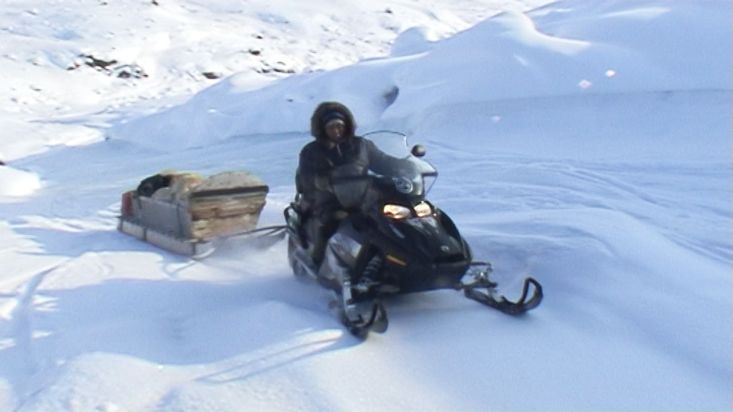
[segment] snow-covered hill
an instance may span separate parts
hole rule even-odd
[[[245,2],[229,0],[202,1],[197,0],[155,1],[147,0],[5,0],[0,8],[0,77],[0,120],[7,135],[27,137],[22,139],[6,139],[0,151],[0,159],[9,160],[45,150],[47,146],[83,144],[101,140],[111,119],[130,117],[177,102],[225,77],[235,74],[244,79],[240,87],[256,88],[294,73],[308,73],[337,68],[361,59],[387,55],[397,34],[412,28],[434,40],[450,35],[504,9],[521,10],[547,3],[543,0],[378,1],[366,3],[354,0],[345,0],[337,3],[322,1],[257,0]]]
[[[0,275],[0,410],[36,411],[442,410],[730,410],[732,305],[731,152],[731,52],[733,7],[726,1],[498,1],[341,3],[335,7],[324,2],[76,1],[9,1],[0,6],[2,73],[0,89],[0,158],[9,164],[0,168],[0,253],[5,269]],[[497,279],[512,296],[528,272],[544,284],[546,297],[541,307],[519,319],[493,312],[448,290],[388,300],[390,331],[361,342],[345,333],[326,308],[328,297],[317,285],[295,281],[287,265],[283,243],[262,250],[233,239],[202,262],[178,257],[115,231],[120,194],[147,175],[169,167],[207,173],[244,168],[264,177],[271,189],[260,224],[281,224],[281,211],[293,195],[293,172],[299,149],[308,141],[308,118],[319,101],[342,100],[354,110],[362,132],[377,128],[401,129],[428,148],[427,157],[441,172],[429,198],[452,216],[478,256],[493,262]],[[118,60],[99,71],[85,64],[96,60]],[[133,78],[115,77],[127,69]]]

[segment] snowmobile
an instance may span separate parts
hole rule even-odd
[[[328,241],[323,261],[317,266],[311,256],[314,219],[309,219],[300,193],[284,211],[288,237],[288,261],[295,275],[315,278],[319,284],[333,291],[334,299],[330,305],[337,313],[341,321],[353,335],[364,339],[371,332],[384,333],[388,326],[388,317],[382,301],[386,296],[444,289],[463,291],[466,297],[510,315],[519,315],[537,307],[543,298],[542,286],[531,277],[525,279],[521,296],[516,302],[498,294],[497,284],[490,279],[491,265],[487,262],[474,261],[470,247],[448,215],[425,198],[438,172],[430,163],[421,159],[426,153],[421,144],[409,149],[405,134],[387,131],[365,134],[386,156],[378,162],[371,162],[366,173],[348,165],[337,167],[330,176],[333,192],[343,208],[338,228]]]
[[[136,190],[129,190],[122,195],[118,229],[122,232],[172,252],[200,259],[209,255],[214,251],[216,241],[234,236],[243,237],[276,239],[284,234],[284,226],[277,226],[256,228],[260,214],[264,206],[269,188],[259,177],[244,171],[223,172],[207,177],[192,173],[172,171],[165,171],[142,179]]]

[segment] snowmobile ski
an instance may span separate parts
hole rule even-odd
[[[543,292],[542,287],[538,281],[531,277],[525,278],[520,298],[516,301],[511,301],[502,295],[499,295],[496,289],[498,284],[490,280],[491,266],[485,262],[474,262],[472,265],[472,272],[470,281],[461,285],[466,297],[510,315],[520,315],[536,307],[541,303],[543,296]],[[533,290],[532,296],[528,298],[531,286]]]
[[[384,307],[381,301],[372,299],[358,300],[350,280],[344,280],[342,284],[342,292],[334,301],[340,320],[351,334],[364,340],[370,332],[381,333],[387,332],[388,324],[388,318]]]
[[[323,286],[333,292],[334,296],[329,304],[329,308],[350,333],[359,339],[365,339],[370,332],[383,333],[388,329],[388,318],[383,304],[377,300],[363,298],[370,292],[370,288],[365,288],[363,282],[353,285],[349,279],[340,283],[330,282],[326,279],[319,277],[312,261],[305,250],[297,249],[291,256],[293,269],[295,276],[301,278],[311,278],[316,280]],[[336,292],[340,288],[340,293]]]

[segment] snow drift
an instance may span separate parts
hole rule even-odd
[[[449,39],[427,46],[425,37],[404,41],[415,45],[419,53],[371,60],[333,71],[294,76],[256,90],[240,89],[248,80],[248,74],[235,75],[198,94],[185,104],[114,127],[110,131],[111,136],[166,150],[198,146],[245,134],[269,134],[307,131],[309,113],[321,101],[337,99],[351,107],[363,129],[407,121],[410,126],[419,123],[432,108],[466,102],[492,102],[535,97],[731,89],[730,67],[731,31],[729,10],[724,2],[701,2],[688,1],[671,4],[647,0],[620,3],[606,2],[563,1],[525,14],[509,12],[491,18]]]

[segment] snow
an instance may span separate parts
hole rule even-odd
[[[41,187],[40,178],[35,174],[0,165],[0,180],[2,183],[0,186],[0,196],[13,197],[21,197],[29,195]]]
[[[567,6],[581,11],[570,13],[542,9],[528,15],[516,12],[506,12],[433,46],[420,28],[409,30],[396,39],[392,58],[373,59],[329,72],[307,73],[243,93],[237,84],[248,79],[249,75],[237,75],[195,96],[190,103],[113,127],[109,132],[114,137],[142,143],[152,131],[158,138],[150,144],[183,148],[200,146],[235,135],[284,133],[307,130],[309,109],[321,101],[339,98],[352,107],[363,129],[368,130],[387,121],[413,126],[425,122],[425,112],[436,106],[554,96],[635,93],[642,91],[670,93],[701,89],[724,90],[730,86],[730,56],[720,54],[719,41],[715,36],[730,33],[729,16],[694,2],[684,2],[674,8],[655,8],[651,17],[644,1],[619,13],[609,6],[589,6],[587,1]],[[664,36],[677,27],[687,27],[693,34],[672,43]],[[601,16],[591,25],[584,16]],[[682,58],[675,49],[679,47],[689,51]]]
[[[0,410],[35,411],[436,410],[728,410],[732,409],[731,156],[732,6],[728,1],[445,1],[306,2],[166,1],[10,0],[0,5],[0,131],[0,247]],[[514,319],[485,308],[453,291],[438,291],[387,300],[390,330],[361,342],[347,334],[327,309],[328,294],[316,285],[292,278],[283,242],[262,250],[233,239],[200,262],[171,254],[115,231],[120,195],[151,173],[170,168],[204,173],[245,169],[260,175],[271,187],[260,225],[278,224],[294,190],[293,175],[299,149],[308,142],[309,114],[323,100],[341,100],[355,112],[360,132],[385,128],[408,132],[412,142],[426,144],[427,158],[441,172],[429,198],[453,218],[479,258],[490,260],[507,296],[517,296],[523,278],[530,273],[545,286],[545,302],[526,316]],[[88,67],[84,55],[111,62],[109,69]],[[140,68],[148,77],[118,78],[119,72]]]

